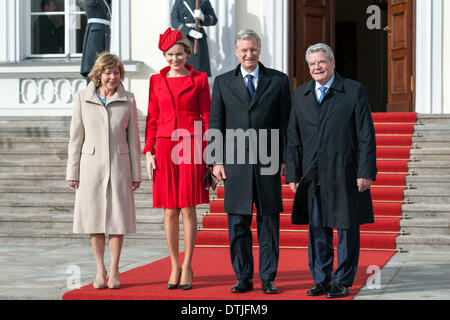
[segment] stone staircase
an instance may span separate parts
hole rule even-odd
[[[65,181],[65,170],[69,132],[70,117],[0,117],[0,243],[36,243],[89,244],[89,237],[85,235],[76,235],[72,233],[72,222],[74,191],[68,187]],[[414,188],[405,190],[404,195],[409,204],[403,204],[403,214],[406,218],[400,221],[400,230],[407,234],[397,237],[397,247],[410,251],[450,251],[450,115],[418,115],[418,123],[415,127],[415,133],[419,136],[412,138],[415,149],[411,150],[409,168],[410,174],[405,182]],[[144,182],[135,195],[137,211],[137,234],[125,236],[125,244],[129,246],[138,245],[165,246],[162,209],[152,209],[152,188],[145,171],[144,156],[142,162]],[[208,205],[198,206],[198,219],[201,226],[202,213],[208,211]],[[141,118],[140,123],[142,143],[144,139],[145,118]],[[182,246],[182,231],[180,243]]]
[[[410,174],[406,179],[406,184],[414,187],[404,191],[404,198],[410,202],[402,206],[402,211],[406,218],[400,221],[400,229],[408,235],[400,235],[397,239],[397,247],[410,251],[434,251],[445,252],[450,250],[450,115],[432,115],[418,114],[415,130],[416,137],[412,138],[412,143],[415,148],[411,150],[410,157],[411,161],[408,166]]]
[[[0,117],[0,243],[5,244],[9,243],[24,244],[31,243],[90,244],[89,236],[72,234],[73,208],[75,196],[73,189],[69,188],[65,180],[65,170],[67,158],[67,147],[69,135],[70,117]],[[152,208],[152,187],[145,170],[145,157],[142,157],[143,182],[140,189],[135,193],[137,226],[137,234],[125,236],[125,244],[129,246],[138,245],[147,245],[157,247],[166,247],[163,223],[163,209]],[[198,206],[198,221],[200,226],[202,214],[208,210],[208,205]],[[141,141],[143,144],[144,138],[145,119],[141,118],[139,123],[141,130]],[[180,247],[183,247],[182,220],[180,216]]]

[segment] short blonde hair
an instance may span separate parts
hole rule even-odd
[[[188,60],[192,52],[192,47],[189,40],[185,37],[183,36],[182,38],[172,45],[169,49],[164,52],[163,53],[164,56],[170,48],[171,48],[175,45],[179,44],[183,46],[184,48],[185,53],[189,54],[188,55]]]
[[[98,57],[93,66],[88,76],[91,80],[96,86],[101,86],[101,75],[104,69],[111,69],[117,67],[119,68],[121,78],[121,82],[125,76],[124,66],[122,62],[118,56],[107,52],[103,52],[98,55]]]

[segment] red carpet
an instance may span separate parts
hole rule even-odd
[[[180,289],[170,291],[166,289],[166,283],[170,273],[170,260],[166,258],[121,274],[121,290],[94,290],[91,285],[66,293],[62,298],[66,300],[83,300],[87,299],[104,300],[201,300],[292,300],[309,299],[322,300],[327,298],[323,297],[312,298],[306,295],[312,284],[307,262],[307,250],[296,250],[284,249],[280,251],[279,270],[276,282],[279,292],[275,295],[262,294],[258,271],[258,250],[254,250],[255,267],[254,284],[254,290],[244,294],[234,294],[229,291],[236,280],[231,265],[228,248],[197,248],[194,254],[193,264],[194,276],[194,286],[192,290],[184,292]],[[354,285],[350,290],[352,295],[345,299],[351,299],[366,282],[371,273],[367,273],[369,266],[376,265],[381,268],[392,256],[391,252],[363,252],[360,257],[360,261]]]
[[[93,299],[206,300],[232,300],[239,299],[250,300],[269,299],[280,300],[309,299],[305,292],[312,287],[312,280],[309,272],[306,246],[308,239],[307,226],[295,226],[290,224],[290,213],[292,205],[293,194],[287,185],[283,185],[283,193],[284,211],[281,215],[280,228],[280,260],[276,284],[279,290],[278,295],[265,295],[261,292],[258,272],[258,250],[254,249],[255,269],[255,290],[245,294],[232,294],[229,289],[236,282],[231,265],[228,246],[227,217],[223,209],[224,187],[218,187],[216,199],[211,201],[209,213],[203,218],[202,229],[198,232],[196,249],[193,262],[194,278],[194,289],[186,292],[179,290],[166,290],[166,284],[170,271],[170,260],[166,258],[121,274],[121,290],[93,290],[91,285],[66,293],[62,299]],[[359,267],[355,281],[348,299],[352,298],[366,282],[369,276],[367,269],[371,264],[381,268],[392,256],[396,251],[395,239],[399,233],[399,221],[402,217],[403,192],[406,187],[405,178],[408,172],[408,160],[416,113],[373,113],[375,125],[377,146],[377,165],[379,173],[371,190],[374,203],[375,223],[361,226],[361,251]],[[252,226],[254,236],[253,245],[258,246],[255,221]],[[321,297],[313,299],[325,299]]]

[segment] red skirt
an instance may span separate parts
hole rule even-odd
[[[153,177],[153,207],[160,208],[174,209],[195,206],[201,204],[209,203],[209,191],[202,187],[203,179],[206,173],[206,165],[203,159],[203,151],[206,146],[206,142],[203,142],[200,135],[195,137],[185,137],[179,141],[172,141],[171,138],[157,138],[155,146],[155,158],[156,166]]]

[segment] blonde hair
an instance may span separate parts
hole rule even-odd
[[[192,47],[189,40],[185,37],[184,36],[174,44],[167,50],[164,52],[163,53],[164,56],[170,48],[171,48],[175,45],[179,44],[183,46],[184,48],[185,53],[189,54],[188,55],[188,59],[187,57],[188,60],[192,52]]]
[[[117,67],[119,68],[121,78],[121,82],[125,76],[124,66],[119,57],[116,55],[107,52],[103,52],[99,54],[98,53],[98,57],[93,66],[88,76],[91,80],[97,87],[101,85],[101,75],[104,69],[111,69]]]

